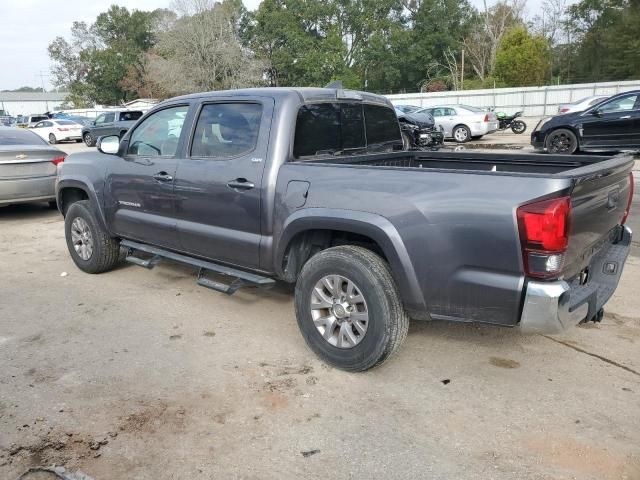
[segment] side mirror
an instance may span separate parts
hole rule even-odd
[[[590,112],[590,114],[597,117],[601,117],[603,115],[601,111],[600,110],[596,108]]]
[[[96,147],[101,153],[114,155],[118,153],[119,149],[120,141],[119,137],[116,135],[109,136],[99,137],[96,143]]]

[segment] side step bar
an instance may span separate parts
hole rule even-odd
[[[163,259],[167,259],[193,266],[199,269],[197,279],[197,284],[230,295],[242,287],[247,286],[271,287],[276,283],[273,279],[227,266],[183,255],[152,246],[128,240],[121,240],[121,246],[128,249],[126,258],[128,262],[150,269],[154,267]],[[206,278],[206,272],[211,272],[234,278],[231,283],[227,284]],[[134,256],[135,250],[153,255],[150,259],[144,259]]]

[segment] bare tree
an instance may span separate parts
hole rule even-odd
[[[242,47],[237,32],[234,13],[228,4],[222,4],[209,0],[177,0],[173,6],[181,16],[171,24],[166,31],[159,33],[159,40],[153,52],[147,54],[145,61],[144,84],[155,84],[157,88],[170,94],[179,94],[197,91],[235,88],[258,85],[262,82],[263,64]]]
[[[512,27],[522,23],[522,18],[526,2],[522,0],[502,0],[488,8],[486,0],[484,0],[484,7],[480,14],[478,23],[470,36],[463,40],[464,47],[469,56],[469,61],[474,71],[483,83],[487,76],[491,74],[495,65],[497,51],[504,34]]]

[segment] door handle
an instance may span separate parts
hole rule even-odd
[[[249,181],[245,178],[238,178],[236,179],[228,182],[227,185],[230,188],[238,190],[249,190],[254,188],[255,184]]]
[[[173,176],[170,175],[166,172],[162,171],[157,173],[152,177],[156,180],[162,182],[169,182],[173,180]]]
[[[619,117],[619,119],[630,119],[631,117],[630,115],[626,115],[626,116]]]

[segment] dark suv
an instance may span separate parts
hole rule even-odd
[[[131,126],[142,116],[144,112],[140,110],[114,110],[100,114],[90,125],[86,126],[82,129],[82,138],[87,146],[95,146],[98,138],[102,136],[118,135],[121,139]]]

